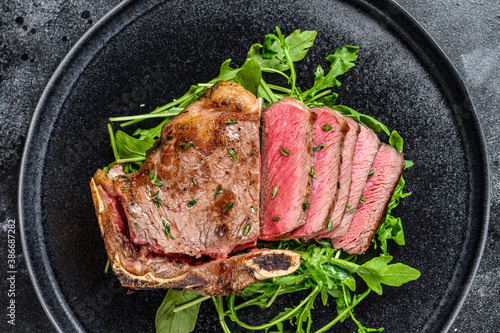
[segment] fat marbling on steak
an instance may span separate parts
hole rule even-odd
[[[255,246],[259,232],[259,207],[260,165],[259,127],[262,101],[239,85],[231,82],[222,81],[210,88],[204,97],[190,105],[163,127],[161,135],[138,172],[123,175],[119,166],[112,168],[108,174],[98,169],[91,182],[94,203],[109,257],[122,284],[134,288],[180,288],[193,289],[208,295],[223,295],[238,291],[250,284],[265,278],[287,274],[297,269],[300,262],[299,255],[289,251],[260,250],[228,257],[231,253]]]

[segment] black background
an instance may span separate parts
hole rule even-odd
[[[492,202],[489,234],[482,263],[472,289],[456,322],[450,332],[498,332],[500,325],[500,316],[498,308],[500,289],[500,238],[498,177],[500,138],[499,112],[500,88],[500,3],[491,0],[475,1],[423,1],[416,3],[410,0],[398,1],[406,10],[418,20],[449,56],[461,75],[471,95],[483,127],[490,160],[492,191]],[[21,154],[32,113],[44,88],[58,64],[82,34],[119,2],[115,1],[15,1],[5,0],[0,6],[0,177],[0,210],[2,258],[5,258],[7,219],[17,220],[17,183]],[[17,269],[16,324],[15,329],[6,323],[5,310],[1,312],[0,331],[27,332],[49,332],[53,330],[31,286],[24,262],[19,238],[17,238]],[[0,308],[6,308],[6,259],[2,259]]]

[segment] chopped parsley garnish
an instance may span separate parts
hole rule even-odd
[[[346,208],[350,210],[355,210],[355,208],[350,206],[347,202],[346,204]]]
[[[220,185],[217,189],[216,194],[215,192],[214,200],[216,200],[219,195],[222,194],[223,190],[222,185]]]
[[[164,227],[164,232],[167,237],[172,239],[172,240],[176,239],[169,233],[171,233],[171,229],[170,224],[166,223],[165,222],[162,218],[162,223]]]
[[[190,142],[188,143],[182,143],[178,144],[185,147],[183,149],[182,152],[183,152],[189,147],[193,146],[194,145],[196,144],[194,142]]]
[[[308,208],[309,201],[305,201],[302,205],[303,210],[306,211]]]
[[[235,161],[236,162],[238,161],[236,155],[238,152],[238,150],[236,149],[227,148],[228,153],[228,157],[229,157]]]
[[[255,206],[252,206],[252,208],[255,212],[256,211],[259,209]]]
[[[155,179],[153,182],[154,185],[159,186],[164,186],[163,182],[161,180]]]
[[[279,190],[277,186],[275,186],[272,191],[272,198],[273,198],[277,195],[278,191]]]
[[[279,148],[280,152],[285,156],[289,156],[289,152],[286,150],[280,147]]]
[[[197,181],[194,177],[192,180],[195,185],[197,185]]]
[[[342,152],[340,154],[340,163],[342,164],[343,163],[343,159]]]
[[[223,212],[227,212],[228,211],[234,206],[234,202],[230,202],[232,203],[229,203],[223,211]]]
[[[160,206],[160,201],[163,201],[159,195],[159,190],[151,197],[153,201],[157,207],[158,209]]]
[[[375,169],[373,169],[369,172],[368,177],[369,180],[374,174],[375,172]]]
[[[279,216],[275,216],[277,217],[272,218],[272,221],[276,221],[281,219],[281,217]]]
[[[360,199],[360,203],[363,204],[365,201],[363,197],[363,194]]]
[[[121,175],[121,177],[129,180],[131,179],[129,177],[125,175]]]
[[[226,120],[225,123],[228,124],[234,124],[239,122],[236,120]]]
[[[332,128],[332,127],[328,125],[324,125],[323,124],[322,129],[326,131],[330,131]]]
[[[328,221],[328,231],[331,231],[332,229],[332,227],[333,223],[331,219]]]
[[[191,207],[195,205],[197,202],[197,200],[191,200],[187,205],[187,207]]]
[[[337,182],[337,187],[340,191],[341,188],[341,186],[340,182]]]
[[[123,187],[119,189],[122,191],[125,191],[126,189],[127,188]]]
[[[138,227],[140,226],[136,223],[134,223],[135,228],[136,227]]]
[[[315,173],[315,171],[314,167],[315,166],[311,167],[311,170],[309,174],[315,179],[317,179]]]
[[[249,232],[251,228],[251,225],[249,224],[247,225],[246,226],[243,232],[244,237],[245,236],[248,235]]]
[[[149,174],[150,179],[154,185],[159,186],[164,186],[163,182],[161,180],[157,179],[157,178],[153,171],[150,171]]]
[[[316,147],[314,147],[314,151],[316,152],[324,148],[325,147],[327,146],[324,144],[322,144]]]

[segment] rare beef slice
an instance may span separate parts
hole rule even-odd
[[[345,119],[341,114],[327,107],[315,107],[310,110],[318,115],[314,128],[314,165],[315,175],[312,180],[312,192],[310,202],[303,205],[303,209],[307,211],[307,216],[306,223],[292,232],[289,237],[292,238],[312,238],[314,234],[327,229],[338,195],[340,169],[342,158],[341,154],[345,136],[349,128]]]
[[[335,238],[340,237],[346,234],[350,226],[358,204],[365,198],[362,198],[362,193],[367,179],[369,179],[371,175],[372,165],[375,157],[381,144],[376,134],[369,128],[362,124],[358,124],[360,127],[360,132],[357,140],[352,163],[351,184],[350,183],[349,195],[341,221],[338,227],[323,235],[321,237]],[[342,185],[340,185],[340,190],[342,190]]]
[[[383,143],[376,155],[375,159],[372,166],[373,174],[366,182],[363,191],[363,202],[359,204],[355,212],[354,217],[347,234],[339,238],[333,239],[332,242],[335,248],[340,248],[349,253],[363,254],[369,247],[372,239],[385,213],[387,207],[403,171],[405,164],[403,156],[399,153],[391,146]]]
[[[310,201],[313,169],[313,139],[314,125],[317,115],[313,113],[301,102],[292,98],[286,97],[281,101],[274,103],[268,107],[263,114],[262,143],[262,180],[260,213],[261,225],[260,238],[264,240],[274,240],[287,237],[290,232],[305,224],[308,211],[303,209],[303,205]]]
[[[351,185],[353,160],[356,144],[360,130],[360,125],[351,118],[344,116],[349,128],[348,132],[346,133],[341,154],[341,165],[336,200],[334,208],[330,218],[331,221],[325,229],[317,233],[314,237],[317,238],[322,238],[322,236],[338,228],[344,215],[349,196]]]

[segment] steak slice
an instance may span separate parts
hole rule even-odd
[[[126,221],[119,198],[108,193],[109,189],[113,187],[113,179],[99,169],[90,184],[99,224],[109,258],[112,264],[112,268],[123,286],[133,289],[174,288],[180,288],[194,290],[203,295],[214,296],[222,296],[237,292],[249,285],[264,279],[285,275],[294,271],[300,266],[300,255],[292,251],[276,250],[257,250],[252,252],[236,255],[225,259],[207,260],[207,258],[197,260],[192,257],[177,254],[157,255],[151,245],[135,245],[130,238],[130,230]]]
[[[357,141],[361,129],[359,124],[355,121],[347,116],[343,116],[347,123],[348,123],[349,129],[345,136],[341,156],[341,164],[339,182],[339,187],[333,212],[331,215],[331,225],[322,231],[317,233],[313,238],[320,238],[327,237],[329,233],[339,227],[345,212],[350,192],[352,175],[353,159]]]
[[[374,172],[373,176],[367,180],[363,190],[363,194],[364,202],[357,207],[354,218],[346,236],[331,240],[335,248],[341,248],[345,251],[351,254],[355,253],[362,254],[369,248],[372,238],[376,231],[385,213],[387,207],[405,166],[403,155],[399,153],[391,146],[383,143],[376,155],[372,168]]]
[[[363,124],[359,124],[360,130],[354,152],[352,167],[351,182],[349,193],[349,197],[346,203],[342,219],[338,227],[327,234],[323,237],[334,238],[341,237],[347,233],[354,217],[355,211],[361,199],[363,189],[371,171],[373,162],[376,155],[381,144],[376,134],[370,129]]]
[[[302,226],[296,229],[290,234],[289,238],[295,238],[304,237],[311,238],[317,232],[327,229],[329,220],[332,214],[333,209],[337,200],[337,195],[341,162],[341,153],[345,135],[349,128],[343,116],[339,113],[327,107],[317,107],[310,110],[318,115],[314,128],[314,161],[315,177],[312,181],[312,192],[310,202],[302,207],[307,209],[307,216],[306,223]]]
[[[163,127],[161,135],[138,172],[114,179],[114,191],[107,193],[120,199],[133,243],[139,245],[147,245],[155,252],[161,254],[175,253],[198,257],[205,255],[219,259],[225,258],[236,248],[240,249],[255,245],[259,234],[259,215],[251,206],[258,206],[260,178],[259,130],[262,101],[236,83],[223,81],[210,88],[204,97],[190,105]]]
[[[262,180],[260,215],[261,222],[260,239],[267,240],[276,240],[287,236],[291,231],[304,224],[307,216],[307,211],[303,210],[302,206],[306,201],[310,201],[311,193],[311,175],[313,164],[313,133],[316,116],[301,102],[292,98],[287,97],[269,106],[263,114],[262,145]]]

